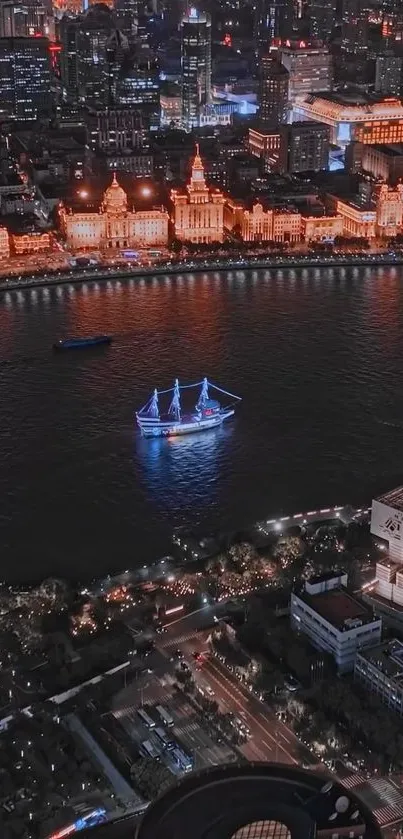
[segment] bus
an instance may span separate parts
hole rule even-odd
[[[174,759],[177,764],[183,771],[188,772],[193,769],[193,759],[188,755],[180,748],[176,746],[172,753]]]
[[[174,726],[174,719],[164,706],[160,705],[158,705],[157,707],[156,705],[156,710],[165,725],[169,728]]]
[[[145,740],[147,741],[143,741],[140,747],[140,753],[142,756],[149,757],[158,761],[160,757],[160,753],[156,745],[149,740]]]
[[[147,727],[147,728],[151,729],[155,728],[156,723],[155,722],[150,716],[143,708],[140,708],[136,710],[139,717],[140,717],[142,721]]]
[[[157,727],[153,733],[157,739],[160,745],[167,750],[171,750],[175,748],[175,742],[169,736],[165,730],[161,727]]]

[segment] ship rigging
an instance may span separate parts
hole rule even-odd
[[[218,426],[235,414],[235,405],[242,398],[215,385],[205,378],[200,382],[188,385],[180,385],[179,380],[175,379],[173,388],[159,391],[155,389],[149,400],[136,414],[137,423],[144,436],[174,436],[204,430]],[[200,387],[199,397],[192,411],[188,412],[182,410],[181,397],[182,391],[189,391]],[[166,414],[160,410],[160,397],[168,399],[168,395],[172,396]],[[220,394],[227,397],[231,400],[224,405],[210,395],[211,390],[215,394]]]

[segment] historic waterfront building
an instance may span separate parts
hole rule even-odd
[[[172,190],[171,195],[173,206],[173,222],[175,235],[179,240],[197,243],[222,242],[224,237],[224,229],[223,218],[225,198],[223,193],[217,189],[209,188],[206,183],[203,164],[199,152],[198,144],[196,150],[196,155],[193,161],[191,179],[185,191]]]
[[[403,184],[399,184],[394,188],[384,184],[379,184],[374,190],[372,197],[365,202],[355,197],[349,199],[336,196],[330,196],[330,205],[333,211],[343,219],[343,234],[350,237],[381,238],[388,238],[393,237],[402,232],[403,220]]]
[[[128,209],[128,201],[126,193],[117,181],[115,174],[112,183],[105,192],[99,212],[69,212],[62,206],[60,214],[62,228],[69,246],[76,249],[115,249],[137,247],[167,246],[168,240],[168,214],[165,208],[138,211]]]

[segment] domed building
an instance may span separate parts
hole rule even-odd
[[[69,246],[75,249],[109,249],[142,248],[157,246],[166,246],[168,242],[168,214],[164,207],[138,211],[134,209],[128,209],[128,196],[117,180],[115,173],[111,184],[105,191],[99,212],[79,212],[67,211],[65,207],[61,207],[60,214],[61,227]]]

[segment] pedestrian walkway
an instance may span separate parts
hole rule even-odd
[[[343,786],[349,789],[351,789],[368,783],[368,779],[364,774],[359,772],[355,772],[355,773],[347,776],[347,777],[340,779]]]

